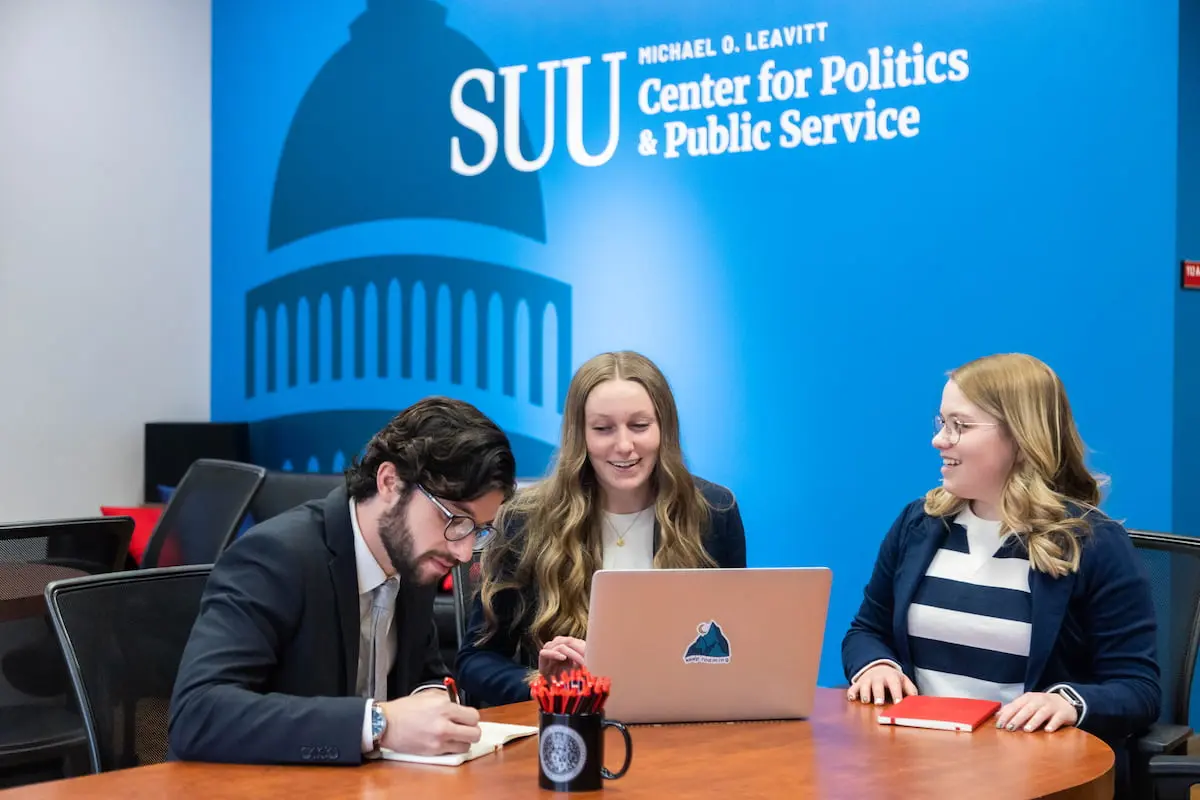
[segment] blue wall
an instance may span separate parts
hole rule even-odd
[[[1200,537],[1200,384],[1200,290],[1180,290],[1176,293],[1174,462],[1175,468],[1174,531]],[[1184,260],[1200,261],[1200,46],[1200,0],[1182,0],[1180,11],[1180,37],[1177,209],[1177,258],[1174,282],[1180,284],[1179,263]]]
[[[1200,291],[1176,289],[1175,340],[1174,491],[1173,532],[1200,536],[1200,418]],[[1180,282],[1179,261],[1200,261],[1200,47],[1200,0],[1182,0],[1180,7],[1178,102],[1177,256],[1174,279],[1177,286]],[[1194,581],[1186,569],[1176,570],[1172,598],[1185,598],[1183,603],[1176,600],[1174,607],[1181,610],[1188,608],[1186,597]],[[1193,679],[1191,721],[1200,720],[1200,688]],[[1181,618],[1174,625],[1187,622]]]
[[[830,564],[835,574],[821,682],[840,681],[839,645],[884,532],[902,505],[938,481],[938,460],[929,443],[945,371],[983,353],[1020,350],[1045,358],[1065,379],[1095,466],[1114,478],[1108,510],[1143,528],[1172,527],[1172,440],[1162,429],[1172,421],[1176,285],[1166,272],[1176,258],[1177,9],[1164,4],[1117,4],[927,0],[907,4],[815,2],[559,2],[445,3],[445,20],[419,0],[330,0],[304,5],[213,0],[213,419],[253,421],[263,458],[300,470],[342,464],[390,413],[433,391],[476,401],[514,436],[525,475],[540,473],[554,445],[563,389],[570,370],[598,351],[634,347],[658,361],[673,382],[681,408],[687,454],[694,471],[735,489],[745,517],[751,566]],[[541,170],[517,171],[500,153],[484,173],[471,178],[451,171],[452,138],[458,137],[466,165],[480,161],[482,140],[450,113],[453,81],[466,69],[528,64],[520,86],[522,153],[530,159],[542,150],[545,91],[540,61],[583,57],[582,145],[595,157],[609,142],[609,53],[619,52],[619,140],[608,161],[585,167],[570,155],[564,68],[556,73],[554,151]],[[964,50],[965,78],[909,87],[819,94],[824,58],[869,61],[870,48],[916,48],[926,54]],[[780,117],[910,108],[916,135],[846,142],[784,148]],[[664,158],[671,123],[699,126],[732,110],[771,124],[761,151]],[[645,81],[696,81],[748,76],[744,106],[647,115],[638,100]],[[777,71],[813,68],[809,97],[758,103],[758,74],[768,59]],[[717,56],[639,65],[639,46],[707,38]],[[761,29],[816,22],[814,41],[751,52]],[[486,110],[478,82],[467,85],[467,105]],[[503,131],[501,79],[490,116]],[[643,130],[656,139],[656,154],[642,155]],[[740,51],[721,53],[725,34]]]

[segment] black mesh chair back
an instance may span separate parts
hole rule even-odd
[[[171,497],[147,545],[141,564],[143,568],[212,564],[234,538],[251,502],[263,481],[266,470],[261,466],[213,459],[199,459],[191,465]]]
[[[67,663],[86,732],[93,773],[164,762],[167,757],[169,705],[181,658],[199,610],[200,601],[210,570],[210,565],[147,569],[58,581],[46,588],[47,605]]]
[[[279,471],[268,471],[263,482],[250,504],[249,514],[256,523],[272,518],[308,501],[323,499],[334,489],[344,485],[345,477],[339,474],[299,473]]]
[[[31,769],[32,765],[57,761],[66,769],[48,776],[60,777],[85,771],[86,736],[69,680],[67,666],[49,620],[43,592],[49,582],[65,577],[107,573],[123,567],[135,523],[130,517],[98,517],[0,525],[0,771]]]
[[[93,574],[103,573],[123,568],[135,524],[129,516],[50,520],[0,524],[0,563],[39,563],[67,567]]]
[[[1200,636],[1200,538],[1132,529],[1128,531],[1149,576],[1158,629],[1157,645],[1163,700],[1158,724],[1135,741],[1131,754],[1132,797],[1187,797],[1187,785],[1200,774],[1200,762],[1185,756],[1191,734],[1189,715]]]
[[[471,604],[478,589],[481,578],[481,562],[482,552],[478,549],[474,551],[470,562],[457,564],[452,571],[452,584],[458,647],[461,649],[466,639],[467,627]]]
[[[1189,713],[1200,634],[1200,538],[1130,529],[1129,534],[1149,575],[1158,625],[1158,649],[1163,695],[1163,704],[1160,722],[1176,725],[1189,725]]]
[[[481,565],[482,551],[478,548],[473,552],[471,562],[457,564],[452,570],[452,594],[451,598],[454,612],[456,649],[454,653],[446,653],[447,648],[443,644],[443,656],[447,665],[453,668],[457,655],[467,639],[467,628],[471,606],[478,591],[481,580]],[[460,687],[459,691],[463,702],[482,708],[487,706],[472,698]]]

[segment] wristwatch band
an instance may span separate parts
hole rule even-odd
[[[381,705],[377,702],[373,702],[371,706],[371,726],[372,744],[375,750],[379,749],[381,740],[387,728],[387,719]]]
[[[1084,707],[1084,703],[1081,697],[1072,687],[1063,685],[1057,688],[1053,691],[1065,699],[1076,709],[1077,713],[1082,714]]]

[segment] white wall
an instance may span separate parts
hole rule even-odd
[[[127,504],[141,501],[143,422],[157,419],[208,420],[210,397],[210,180],[211,20],[209,0],[0,0],[0,520],[97,514],[100,503]]]

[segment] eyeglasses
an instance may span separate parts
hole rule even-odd
[[[950,445],[956,445],[959,441],[964,429],[972,427],[997,427],[1000,423],[972,422],[964,422],[952,417],[948,420],[944,419],[940,414],[934,417],[934,425],[935,435],[946,429]]]
[[[444,536],[447,541],[454,542],[465,539],[475,533],[478,538],[478,543],[482,543],[489,535],[495,532],[494,526],[490,524],[479,525],[474,519],[468,516],[454,514],[422,485],[416,484],[417,488],[439,509],[446,518]]]

